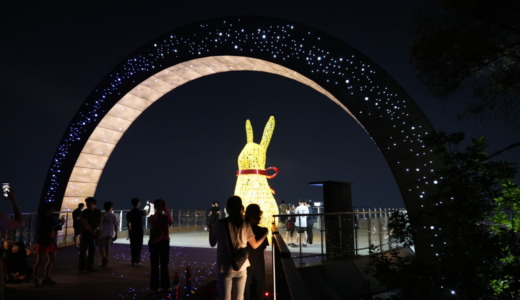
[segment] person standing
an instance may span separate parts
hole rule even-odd
[[[221,213],[218,201],[214,201],[213,200],[211,209],[207,217],[207,222],[208,230],[211,230],[211,227],[215,225],[215,224],[220,218]]]
[[[151,226],[150,224],[150,220],[151,218],[155,213],[154,202],[153,204],[150,200],[146,200],[146,204],[144,208],[144,209],[147,213],[147,217],[145,227],[146,225],[146,234],[149,235],[149,231]]]
[[[104,207],[105,211],[102,216],[101,220],[100,233],[98,238],[99,250],[101,258],[101,262],[100,267],[106,266],[108,262],[108,258],[110,247],[114,240],[117,239],[117,216],[113,212],[113,202],[109,201],[104,202]]]
[[[94,271],[94,260],[96,249],[96,239],[99,235],[100,231],[101,211],[96,208],[97,200],[92,197],[85,198],[86,208],[82,212],[82,223],[83,227],[80,236],[79,270],[81,272],[87,271],[89,272]]]
[[[317,219],[317,217],[312,215],[307,217],[307,225],[306,229],[307,235],[307,243],[310,245],[314,244],[313,243],[313,226]],[[311,201],[310,199],[306,201],[306,206],[308,207],[309,213],[310,214],[312,214],[316,213],[316,209],[312,207],[312,199]]]
[[[14,215],[14,218],[12,218],[4,212],[0,212],[0,230],[15,230],[19,228],[23,227],[23,217],[16,201],[14,190],[9,187],[11,186],[7,186],[3,188],[4,197],[11,202],[12,207]],[[0,276],[0,300],[5,300],[5,276]],[[5,263],[4,256],[0,254],[0,274],[5,274]]]
[[[147,217],[147,212],[140,209],[140,202],[139,198],[132,198],[131,201],[133,208],[126,214],[128,232],[130,243],[131,258],[131,262],[132,266],[136,266],[140,264],[141,259],[141,255],[143,243],[143,217]]]
[[[285,237],[287,245],[293,247],[291,246],[296,246],[294,235],[295,229],[295,219],[294,215],[295,207],[292,203],[288,205],[288,207],[287,214],[285,223],[286,233],[286,237]]]
[[[220,300],[231,300],[231,295],[234,295],[233,300],[244,300],[244,291],[247,278],[247,269],[250,265],[249,260],[246,260],[239,270],[235,271],[231,264],[231,254],[233,250],[247,247],[248,242],[253,249],[258,248],[264,241],[267,235],[267,233],[257,240],[250,225],[243,220],[243,213],[244,209],[241,198],[235,195],[230,197],[227,201],[226,206],[226,210],[229,215],[227,218],[218,220],[214,227],[210,231],[210,246],[215,247],[218,243],[217,252],[217,262],[216,266],[218,291]],[[231,239],[232,249],[230,245],[229,239]]]
[[[151,268],[150,277],[150,289],[151,293],[155,293],[161,290],[171,290],[170,285],[168,265],[169,261],[170,245],[169,228],[173,221],[173,219],[168,209],[164,200],[160,199],[154,200],[155,214],[150,217],[150,235],[148,244],[149,248]]]
[[[307,245],[306,240],[307,242],[307,231],[306,233],[307,225],[307,216],[305,216],[305,214],[309,214],[309,211],[307,206],[306,205],[306,201],[300,198],[298,207],[296,207],[295,212],[295,223],[297,235],[296,237],[297,241],[297,244],[292,247],[297,247],[300,243],[304,247],[308,246]],[[305,240],[301,238],[302,232],[305,236]]]
[[[53,285],[57,283],[51,279],[50,274],[56,258],[56,253],[58,249],[56,241],[57,231],[62,229],[65,220],[63,215],[59,220],[56,214],[55,216],[54,202],[45,204],[38,217],[38,221],[37,242],[35,247],[36,259],[33,268],[33,280],[32,282],[33,286],[37,287],[41,285]],[[43,256],[47,256],[47,261],[44,268],[44,276],[41,282],[39,280],[39,272],[43,263]]]
[[[284,200],[281,200],[281,204],[279,206],[279,210],[281,215],[286,215],[287,213],[287,206]],[[280,219],[280,223],[285,224],[286,220],[286,216],[280,216],[279,221]]]
[[[247,248],[249,254],[248,258],[251,265],[247,269],[247,280],[244,295],[245,299],[249,300],[250,299],[259,300],[264,299],[265,285],[265,266],[264,251],[268,244],[267,238],[263,242],[259,247],[255,249],[248,243]],[[247,206],[245,213],[245,221],[250,224],[256,239],[258,240],[268,233],[268,229],[258,225],[262,217],[263,213],[257,204],[251,204]]]
[[[79,240],[78,240],[82,229],[82,225],[81,216],[84,206],[85,206],[84,203],[79,203],[77,208],[73,211],[72,215],[73,219],[74,239],[74,245],[75,247],[79,247]]]

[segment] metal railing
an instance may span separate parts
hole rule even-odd
[[[209,211],[198,209],[170,209],[173,218],[173,222],[170,231],[172,232],[204,230],[206,225],[206,219]],[[27,245],[31,245],[35,244],[37,237],[37,213],[23,213],[23,227],[13,230],[5,230],[0,233],[2,240],[22,241]],[[73,245],[74,233],[72,211],[62,211],[55,214],[60,217],[65,217],[65,222],[62,227],[57,233],[57,243],[59,247]],[[114,210],[118,220],[118,231],[127,232],[126,214],[129,210]],[[145,217],[143,223],[145,234],[148,227],[148,218]]]
[[[401,247],[392,237],[388,225],[389,218],[395,210],[404,211],[404,209],[379,209],[375,210],[363,209],[358,209],[354,212],[344,212],[336,213],[275,215],[272,227],[272,251],[274,291],[275,299],[309,299],[308,286],[305,285],[301,275],[298,271],[298,267],[310,262],[314,264],[333,259],[349,259],[361,256],[368,255],[371,245],[379,248],[380,252]],[[287,242],[287,230],[279,219],[285,219],[290,216],[296,218],[313,216],[318,219],[314,226],[314,232],[318,234],[312,247],[304,247],[301,242],[295,247],[288,247]]]
[[[376,246],[379,250],[384,251],[400,247],[392,237],[388,227],[389,216],[397,209],[383,209],[371,211],[369,210],[361,209],[354,212],[326,213],[314,214],[294,214],[274,215],[274,220],[286,245],[290,242],[297,240],[296,235],[300,235],[299,241],[295,247],[288,247],[289,251],[293,253],[293,257],[301,258],[321,256],[323,260],[325,256],[332,257],[334,256],[341,257],[353,255],[368,255],[371,246]],[[280,221],[290,217],[295,219],[313,217],[317,219],[313,227],[313,232],[315,236],[313,246],[306,244],[305,239],[306,233],[302,232],[298,233],[296,228],[291,239],[291,232],[285,226],[285,222]],[[331,251],[337,252],[334,255]]]

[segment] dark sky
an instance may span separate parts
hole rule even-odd
[[[443,101],[431,97],[418,81],[409,61],[407,48],[413,37],[412,17],[421,7],[413,0],[368,0],[364,1],[313,1],[307,4],[301,1],[181,1],[129,3],[121,1],[52,3],[48,2],[11,2],[2,9],[0,23],[2,42],[0,49],[0,126],[2,133],[0,180],[11,182],[16,190],[21,208],[25,211],[36,210],[49,165],[65,130],[81,104],[102,78],[119,62],[149,41],[180,26],[216,17],[238,15],[253,15],[282,18],[316,28],[344,41],[362,52],[385,70],[409,93],[436,128],[450,132],[461,130],[471,137],[486,136],[493,150],[519,139],[511,129],[498,120],[456,119],[463,106],[464,91]],[[394,180],[386,163],[370,137],[342,110],[326,97],[299,83],[270,74],[249,72],[228,72],[201,78],[176,89],[152,106],[135,121],[117,146],[106,166],[95,196],[100,202],[112,200],[116,209],[128,209],[130,198],[136,196],[145,199],[165,198],[171,208],[207,208],[212,200],[224,201],[234,191],[237,157],[245,143],[245,119],[251,119],[258,142],[269,115],[276,117],[276,127],[267,155],[267,167],[276,165],[280,170],[279,176],[269,181],[278,201],[295,202],[299,197],[321,201],[321,188],[307,186],[310,181],[333,180],[353,182],[354,207],[402,207],[403,203]],[[501,158],[518,161],[519,153],[516,149]],[[8,211],[4,203],[0,208]]]

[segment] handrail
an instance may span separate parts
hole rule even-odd
[[[304,282],[293,261],[289,250],[282,237],[281,237],[275,224],[273,222],[272,226],[273,240],[272,244],[273,286],[274,291],[273,296],[274,300],[278,299],[293,299],[304,300],[311,299],[308,291],[308,287]]]
[[[207,223],[207,215],[210,210],[194,209],[170,209],[174,221],[171,228],[172,232],[181,231],[187,231],[204,230]],[[2,240],[23,241],[26,245],[31,246],[35,244],[37,236],[37,213],[22,213],[23,219],[23,227],[15,230],[5,230],[0,232]],[[74,235],[72,211],[61,211],[54,214],[65,217],[65,222],[61,230],[58,231],[57,238],[58,247],[69,246],[73,244]],[[113,210],[114,214],[118,217],[118,231],[127,231],[127,225],[125,217],[128,210]],[[148,227],[148,218],[144,218],[143,227],[145,234]]]
[[[328,253],[326,253],[327,243],[332,241],[326,234],[339,234],[338,241],[338,245],[343,245],[342,236],[350,232],[340,232],[343,230],[352,230],[352,237],[354,241],[352,252],[354,256],[364,255],[368,255],[368,251],[371,245],[379,246],[381,251],[397,248],[400,246],[396,242],[392,240],[391,235],[388,229],[388,220],[391,214],[396,209],[381,209],[383,210],[348,212],[328,213],[296,214],[287,214],[273,215],[272,231],[273,243],[272,241],[274,296],[280,296],[280,299],[308,299],[310,294],[308,288],[297,269],[307,264],[302,260],[318,256],[322,259],[316,263],[320,263],[328,259]],[[298,251],[291,251],[282,235],[278,226],[280,218],[290,217],[316,216],[318,218],[317,227],[319,231],[321,240],[321,248],[320,253],[308,252],[315,249],[306,248],[305,254],[300,243]],[[333,228],[334,230],[327,231],[325,219],[331,218],[337,221],[338,228]],[[347,224],[352,226],[342,226],[342,222]],[[353,256],[342,257],[348,258]]]

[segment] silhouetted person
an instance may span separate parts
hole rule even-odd
[[[248,260],[249,258],[250,265],[247,269],[247,281],[244,294],[245,299],[247,300],[251,299],[258,300],[264,299],[265,285],[265,268],[264,251],[268,244],[267,238],[263,242],[259,247],[255,249],[248,243],[247,248],[249,255]],[[245,221],[250,224],[256,239],[259,240],[269,232],[267,228],[258,226],[262,217],[263,213],[257,204],[251,204],[247,206],[245,214]]]
[[[23,227],[23,218],[16,201],[14,190],[7,188],[3,190],[5,198],[10,201],[13,209],[14,218],[10,218],[6,213],[0,211],[0,230],[14,230]],[[0,276],[0,300],[5,299],[5,276]],[[0,255],[0,274],[5,274],[5,263],[3,255]]]
[[[27,258],[32,255],[33,252],[28,248],[26,246],[24,242],[20,241],[14,243],[8,240],[4,240],[4,248],[6,261],[7,273],[7,283],[18,283],[27,282],[31,279],[32,273],[32,269],[29,265]]]
[[[285,239],[286,239],[287,246],[296,246],[294,233],[295,231],[295,219],[294,214],[295,208],[294,204],[289,204],[288,206],[286,220],[285,225],[286,231],[286,235]]]
[[[160,290],[170,290],[169,270],[168,270],[170,247],[169,227],[172,225],[173,219],[166,205],[165,201],[161,199],[158,199],[154,201],[155,214],[150,217],[150,234],[148,246],[149,246],[151,268],[150,277],[150,291],[154,293]]]
[[[37,287],[41,285],[52,285],[57,283],[50,278],[50,273],[55,262],[56,256],[58,249],[56,241],[57,231],[62,229],[62,225],[64,224],[64,217],[59,219],[57,215],[55,215],[54,203],[47,203],[40,212],[38,216],[37,242],[35,247],[36,259],[33,268],[33,286]],[[44,255],[47,259],[44,269],[44,275],[42,281],[39,280],[39,272],[42,265]]]
[[[215,225],[215,224],[220,218],[221,213],[218,201],[214,201],[213,200],[211,209],[207,217],[207,222],[208,230],[212,230],[210,228]]]
[[[82,229],[82,225],[81,216],[84,206],[85,206],[84,203],[79,203],[77,208],[73,211],[72,215],[73,219],[74,239],[74,246],[79,247],[79,237],[81,233]]]
[[[314,244],[313,243],[313,226],[317,219],[317,217],[315,216],[308,216],[307,219],[307,225],[306,229],[307,235],[307,243],[310,245]],[[306,203],[307,208],[308,206],[309,214],[312,214],[316,213],[316,209],[312,206],[312,200],[307,200]]]
[[[94,271],[94,260],[96,249],[96,239],[100,233],[101,211],[96,208],[97,200],[92,197],[85,198],[86,208],[82,213],[82,224],[83,226],[80,237],[79,272],[87,271]]]
[[[133,208],[126,214],[128,233],[130,242],[131,260],[132,266],[136,266],[140,263],[143,244],[143,237],[144,233],[143,226],[143,217],[147,217],[147,212],[140,209],[140,202],[139,198],[132,198],[131,201]]]

